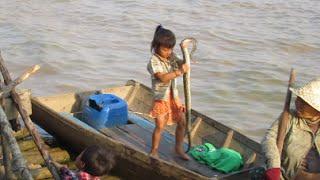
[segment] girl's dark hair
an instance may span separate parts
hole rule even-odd
[[[176,39],[174,33],[168,29],[163,28],[162,25],[158,25],[156,28],[153,39],[151,43],[151,52],[157,52],[160,46],[168,48],[172,48],[174,47],[176,43]]]
[[[115,164],[115,159],[114,154],[102,147],[97,145],[93,145],[84,150],[80,159],[85,165],[83,169],[83,171],[84,171],[94,176],[101,176],[108,173],[113,167]]]

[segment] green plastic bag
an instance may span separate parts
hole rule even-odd
[[[209,143],[205,143],[204,145],[200,145],[195,147],[190,151],[190,155],[201,164],[205,164],[212,168],[224,173],[228,173],[239,170],[242,166],[243,164],[243,160],[241,154],[231,149],[227,148],[222,148],[218,149],[214,148],[214,146]]]
[[[189,151],[189,154],[196,160],[200,163],[202,164],[206,164],[207,163],[203,160],[202,160],[201,156],[206,153],[215,151],[216,149],[213,145],[209,143],[205,143],[205,144],[197,146],[193,148]]]

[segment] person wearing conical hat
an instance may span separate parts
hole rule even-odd
[[[299,89],[291,88],[289,89],[297,96],[295,102],[295,109],[290,111],[289,123],[286,129],[286,134],[281,159],[280,157],[276,142],[277,140],[278,124],[280,118],[273,123],[266,133],[266,134],[262,141],[262,149],[267,161],[266,180],[273,180],[285,179],[290,180],[320,180],[320,158],[319,154],[320,150],[320,133],[319,129],[320,123],[320,78],[311,81]]]

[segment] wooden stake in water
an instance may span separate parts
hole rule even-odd
[[[191,96],[190,79],[190,75],[191,67],[190,70],[186,73],[183,76],[184,90],[185,102],[186,110],[185,114],[186,124],[186,128],[188,139],[188,146],[187,153],[191,148],[192,144],[191,139],[190,128],[191,130]],[[187,38],[183,40],[182,40],[180,44],[181,49],[183,54],[184,63],[186,63],[190,68],[190,55],[188,49],[188,45],[191,43],[193,43],[193,48],[192,52],[195,50],[196,46],[196,39],[192,38]]]

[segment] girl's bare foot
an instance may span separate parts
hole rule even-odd
[[[182,159],[187,161],[191,159],[190,158],[184,151],[180,149],[176,149],[176,154]]]
[[[154,151],[151,151],[149,154],[150,156],[155,158],[159,158],[158,152]]]

